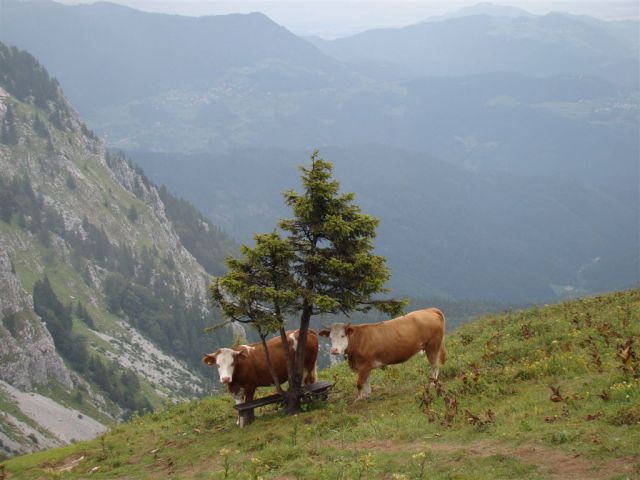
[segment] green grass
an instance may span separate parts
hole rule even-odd
[[[441,372],[441,393],[427,387],[428,369],[424,356],[417,356],[408,363],[373,372],[371,399],[353,404],[356,377],[344,364],[320,373],[321,378],[338,380],[329,401],[310,405],[308,410],[290,419],[273,406],[259,410],[255,423],[242,430],[236,428],[231,399],[225,395],[179,404],[114,427],[100,439],[8,460],[5,468],[16,478],[129,478],[223,479],[226,464],[229,479],[272,478],[329,479],[384,479],[421,478],[438,479],[544,479],[561,473],[566,478],[638,478],[640,472],[640,367],[638,357],[625,367],[619,355],[619,346],[632,337],[634,353],[640,357],[640,290],[631,290],[547,307],[484,317],[457,330],[447,338],[449,359]],[[68,472],[60,472],[61,466],[83,456],[83,460]],[[559,387],[560,401],[552,402],[550,386]]]

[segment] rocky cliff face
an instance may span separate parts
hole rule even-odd
[[[191,254],[183,245],[167,217],[165,212],[165,208],[157,189],[154,185],[150,185],[142,173],[133,168],[123,157],[111,156],[106,163],[120,186],[141,200],[150,210],[154,217],[154,226],[158,228],[148,231],[156,248],[168,247],[174,261],[179,265],[180,284],[184,289],[185,298],[195,306],[206,309],[207,303],[207,296],[206,287],[210,281],[209,277]],[[136,228],[132,228],[131,235],[138,237],[143,235],[138,224]],[[103,153],[99,158],[103,161],[106,157]]]
[[[107,154],[103,142],[88,130],[62,95],[58,86],[30,55],[0,45],[0,67],[15,60],[21,67],[0,78],[0,404],[13,406],[0,414],[0,450],[13,454],[67,442],[72,438],[87,438],[126,414],[199,395],[212,387],[198,369],[200,352],[214,348],[222,336],[206,338],[202,329],[215,321],[208,308],[207,289],[209,275],[184,245],[167,213],[157,188],[122,156]],[[46,277],[50,289],[47,300],[60,305],[53,317],[38,309],[46,323],[35,312],[32,291]],[[60,418],[69,418],[67,428],[48,421],[50,415],[40,414],[38,405]],[[88,421],[71,421],[79,415]],[[12,80],[12,72],[21,77]]]
[[[0,306],[0,312],[2,312],[2,325],[0,325],[0,379],[22,390],[30,390],[37,385],[44,385],[54,380],[69,389],[73,386],[70,372],[57,352],[51,335],[34,311],[31,296],[26,293],[12,269],[9,257],[4,248],[0,245]]]

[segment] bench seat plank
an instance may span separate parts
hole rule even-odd
[[[283,402],[284,398],[279,393],[270,395],[252,401],[234,405],[234,408],[239,412],[243,412],[267,405]],[[308,395],[318,395],[326,393],[334,385],[330,382],[326,381],[320,381],[309,385],[304,386],[305,393]]]
[[[310,393],[314,394],[318,394],[323,393],[329,390],[333,385],[331,382],[325,381],[319,381],[312,384],[305,386],[305,389]]]
[[[234,408],[240,412],[276,403],[283,401],[283,397],[279,394],[275,394],[271,395],[257,399],[252,401],[234,405]]]

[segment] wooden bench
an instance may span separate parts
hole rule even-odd
[[[239,424],[241,428],[252,422],[254,418],[254,409],[260,407],[283,402],[284,398],[281,394],[277,393],[268,396],[262,397],[252,401],[234,405],[239,414]],[[309,402],[317,398],[327,399],[330,389],[335,385],[327,381],[320,381],[312,384],[303,386],[303,392],[301,401],[304,403]]]

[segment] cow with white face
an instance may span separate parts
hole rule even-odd
[[[329,337],[331,341],[331,355],[345,356],[352,370],[358,373],[357,385],[358,391],[357,401],[371,394],[370,375],[372,369],[405,362],[422,350],[430,361],[432,381],[437,381],[440,366],[446,359],[446,350],[444,345],[445,331],[445,321],[443,313],[439,309],[430,308],[412,312],[404,316],[378,323],[357,325],[337,323],[320,331],[321,336]]]
[[[273,378],[268,368],[264,348],[261,342],[232,348],[221,348],[211,354],[204,355],[203,362],[208,365],[218,367],[220,384],[226,384],[237,404],[252,401],[257,387],[274,385]],[[286,382],[288,378],[287,364],[284,346],[280,337],[274,337],[266,341],[272,366],[280,383]],[[309,329],[306,346],[303,378],[304,384],[310,384],[316,382],[316,362],[318,350],[318,339],[317,334],[313,329]],[[299,331],[287,331],[286,335],[289,347],[289,351],[293,354],[297,347]]]
[[[228,348],[222,348],[208,358],[215,360],[214,364],[218,367],[219,379],[221,384],[230,384],[232,380],[235,366],[237,359],[241,359],[246,358],[251,348],[247,345],[241,345],[239,350],[235,350]]]

